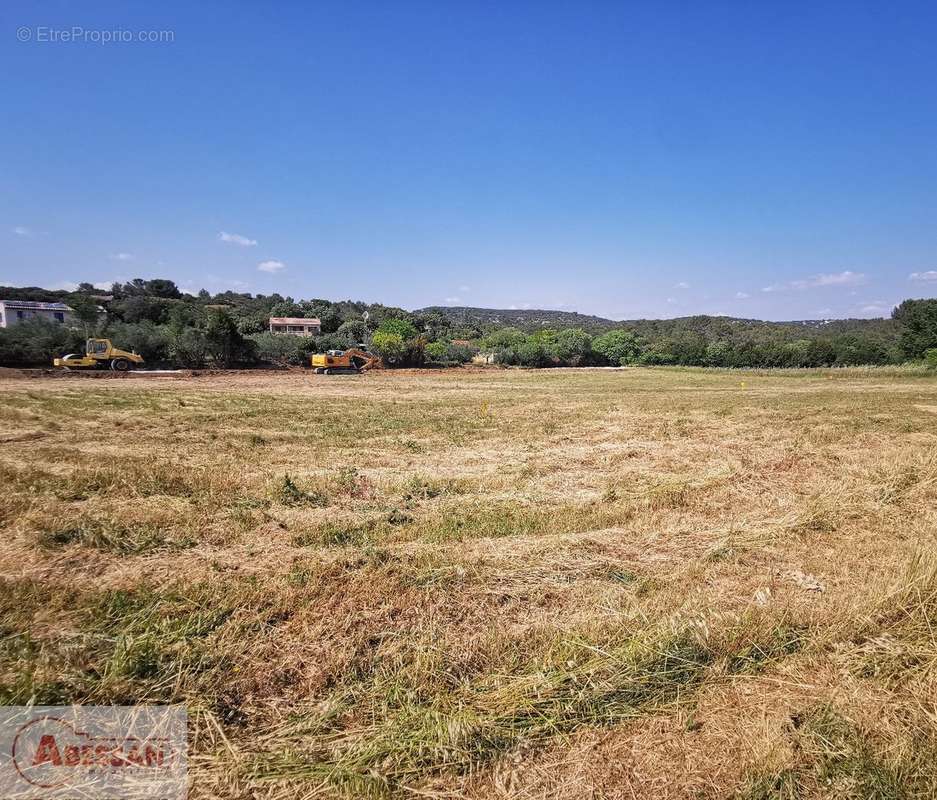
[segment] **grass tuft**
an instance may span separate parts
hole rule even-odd
[[[277,499],[284,504],[290,506],[299,506],[322,507],[329,505],[329,497],[323,492],[315,489],[309,490],[304,490],[300,488],[289,474],[284,474],[277,487]]]
[[[111,517],[96,518],[86,517],[67,527],[38,531],[37,539],[40,546],[47,549],[55,549],[76,544],[119,555],[143,554],[160,550],[179,550],[195,545],[195,539],[188,535],[173,537],[170,533],[156,525],[146,523],[129,525]]]

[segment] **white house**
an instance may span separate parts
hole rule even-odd
[[[321,331],[321,321],[317,318],[309,318],[271,317],[269,320],[269,332],[275,334],[286,334],[306,337],[319,335]]]
[[[7,328],[28,320],[39,318],[56,323],[65,324],[74,322],[73,308],[63,303],[50,303],[33,301],[11,300],[0,300],[0,327]]]

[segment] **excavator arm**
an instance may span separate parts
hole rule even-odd
[[[356,365],[359,371],[363,372],[373,368],[379,368],[383,367],[383,363],[380,357],[372,353],[356,348],[352,348],[345,351],[344,355],[348,357],[350,361]]]
[[[311,358],[311,365],[317,374],[339,374],[360,373],[375,368],[383,367],[380,357],[360,348],[355,347],[344,351],[329,351],[323,354],[314,354]]]

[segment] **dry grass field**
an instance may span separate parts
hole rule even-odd
[[[0,703],[181,703],[189,708],[191,797],[406,797],[435,798],[923,798],[937,794],[937,379],[909,369],[745,373],[672,369],[384,372],[354,378],[296,373],[251,373],[193,377],[0,377],[0,516]]]

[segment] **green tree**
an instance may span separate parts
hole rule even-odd
[[[180,332],[186,328],[200,328],[204,326],[205,318],[205,310],[200,306],[190,303],[176,303],[170,308],[168,314],[168,326],[171,333],[175,334]]]
[[[304,316],[305,309],[297,303],[293,302],[292,297],[277,303],[272,306],[269,311],[269,316],[278,317],[294,317],[299,318]]]
[[[84,336],[80,330],[40,319],[32,319],[7,328],[0,329],[0,363],[8,365],[24,365],[49,366],[53,358],[70,353],[84,353]]]
[[[419,331],[409,320],[398,318],[387,318],[382,321],[377,330],[378,332],[398,335],[404,343],[414,339],[419,335]]]
[[[174,282],[168,279],[157,279],[147,280],[144,285],[145,293],[151,296],[172,299],[178,299],[182,297],[182,294]]]
[[[592,344],[592,337],[581,329],[565,329],[556,333],[551,344],[547,351],[556,361],[569,366],[579,366],[589,363],[593,355]]]
[[[883,347],[870,339],[852,334],[844,334],[834,338],[833,345],[836,352],[836,364],[846,366],[850,365],[879,364],[887,363],[888,358],[887,353]]]
[[[302,337],[271,334],[272,333],[259,333],[249,337],[254,343],[257,357],[262,361],[268,362],[282,366],[291,365],[299,365],[306,362],[307,354],[304,346],[306,343]]]
[[[244,335],[264,333],[269,330],[269,314],[262,311],[256,312],[249,312],[238,314],[236,318],[236,323],[240,332]]]
[[[447,345],[446,360],[461,363],[470,363],[478,351],[478,348],[470,345],[450,343]]]
[[[493,331],[483,338],[482,343],[483,348],[495,352],[507,348],[515,348],[526,341],[526,335],[518,329],[513,327],[506,327]]]
[[[209,309],[206,321],[204,336],[206,351],[214,363],[223,367],[229,367],[237,363],[241,363],[252,360],[254,356],[254,349],[252,340],[245,340],[239,331],[233,318],[223,309]]]
[[[675,362],[681,365],[700,365],[705,363],[707,344],[705,337],[701,334],[693,331],[682,332],[671,343],[670,351],[674,354]]]
[[[912,359],[921,359],[927,349],[937,348],[937,299],[927,299],[913,300],[909,299],[902,302],[893,312],[892,316],[897,322],[900,328],[899,339],[901,348],[905,356]]]
[[[837,354],[832,341],[826,337],[813,340],[808,348],[803,366],[812,367],[819,367],[830,366],[835,363]]]
[[[341,324],[337,330],[338,335],[344,337],[347,341],[349,346],[366,342],[368,337],[368,329],[366,323],[360,319],[348,320]]]
[[[428,343],[425,347],[425,354],[433,361],[439,362],[445,359],[448,348],[444,342],[437,341]]]
[[[449,318],[443,313],[437,310],[433,310],[425,313],[417,318],[417,325],[424,333],[429,340],[433,341],[448,338],[451,325]]]
[[[169,349],[170,357],[177,365],[190,368],[204,367],[208,351],[204,333],[200,329],[192,328],[184,328],[171,334]]]
[[[110,305],[110,310],[113,315],[126,322],[135,322],[148,321],[160,324],[167,322],[173,307],[179,302],[164,298],[141,295],[134,295],[117,300]]]
[[[124,283],[116,282],[112,285],[111,293],[117,298],[136,296],[142,296],[147,293],[146,288],[147,281],[141,278],[136,278]]]
[[[632,332],[620,329],[610,331],[595,338],[592,343],[593,350],[602,356],[610,363],[614,365],[623,365],[633,363],[638,357],[640,353],[640,347],[636,337]]]
[[[390,363],[394,363],[398,361],[403,357],[405,350],[405,342],[402,336],[398,333],[379,330],[374,333],[372,340],[372,344],[377,353]]]
[[[146,322],[130,323],[116,322],[109,325],[107,334],[115,346],[138,353],[149,363],[164,361],[170,359],[170,336],[167,327]]]
[[[551,358],[544,348],[543,344],[532,337],[528,337],[524,342],[517,346],[514,350],[518,364],[522,366],[533,367],[545,367],[551,365]]]
[[[722,341],[708,343],[705,356],[705,366],[716,367],[727,367],[731,365],[731,346],[728,342]]]
[[[674,351],[674,343],[669,339],[664,339],[653,342],[640,356],[640,363],[651,365],[672,365],[678,363],[678,357]]]
[[[93,336],[98,329],[102,314],[96,302],[88,296],[84,294],[75,293],[70,296],[68,300],[68,304],[73,310],[75,318],[80,322],[84,334],[87,338]]]

